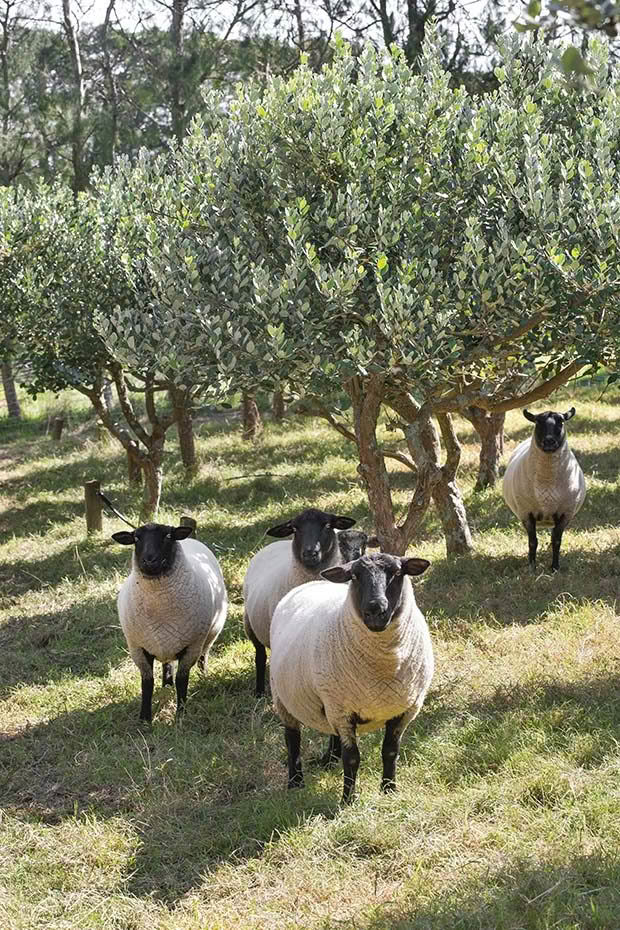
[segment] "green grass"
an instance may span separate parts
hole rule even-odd
[[[350,810],[339,809],[342,773],[316,771],[306,761],[318,752],[322,736],[305,731],[306,789],[286,793],[283,735],[267,701],[253,698],[253,649],[243,636],[241,584],[249,556],[264,543],[264,529],[309,504],[350,514],[370,529],[366,499],[357,482],[353,450],[320,422],[301,420],[269,425],[256,447],[241,442],[236,421],[206,420],[199,425],[200,474],[186,485],[174,441],[168,447],[161,519],[175,521],[184,512],[198,519],[200,538],[217,548],[232,599],[230,614],[205,678],[193,670],[186,721],[175,727],[173,690],[156,687],[152,730],[138,726],[139,676],[127,654],[116,616],[115,594],[127,568],[127,552],[108,539],[121,522],[104,516],[104,534],[86,539],[82,484],[97,477],[120,509],[135,516],[139,504],[124,484],[124,457],[113,443],[95,443],[93,418],[78,397],[25,401],[25,424],[0,423],[0,909],[6,930],[246,930],[337,930],[425,930],[429,928],[476,930],[611,930],[620,926],[620,631],[617,603],[620,592],[620,496],[618,440],[620,405],[585,388],[552,403],[576,402],[578,416],[570,423],[570,441],[585,469],[589,492],[582,512],[564,537],[560,574],[548,575],[550,553],[543,538],[537,577],[527,570],[527,537],[503,504],[499,490],[473,494],[477,449],[469,423],[457,421],[464,448],[461,481],[475,538],[475,554],[448,564],[435,515],[430,512],[411,550],[432,560],[415,591],[430,622],[438,670],[423,712],[404,737],[396,796],[379,794],[381,734],[361,737],[360,795]],[[508,416],[506,456],[531,429],[518,412]],[[45,434],[46,422],[65,405],[70,415],[64,438],[56,444]],[[410,475],[399,472],[397,502],[405,506]]]

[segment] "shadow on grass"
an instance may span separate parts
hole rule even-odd
[[[275,834],[282,833],[317,813],[332,817],[338,809],[339,793],[309,778],[305,790],[287,793],[284,745],[279,732],[275,751],[272,714],[247,699],[238,707],[225,685],[216,708],[210,706],[207,715],[205,696],[198,687],[191,696],[184,725],[176,726],[170,720],[174,704],[171,688],[161,701],[167,720],[157,719],[152,728],[137,725],[138,699],[111,702],[93,710],[82,709],[65,713],[46,723],[4,735],[0,779],[4,808],[15,816],[38,823],[57,824],[85,813],[106,819],[121,815],[130,822],[140,840],[126,888],[133,894],[154,897],[172,903],[203,882],[210,868],[225,860],[239,862],[258,855]],[[264,740],[265,723],[269,722],[270,740]]]
[[[450,561],[436,562],[424,583],[416,591],[416,597],[432,626],[441,628],[442,635],[467,636],[471,625],[486,621],[496,625],[540,623],[559,598],[602,600],[614,607],[620,596],[620,553],[618,545],[609,549],[605,553],[574,547],[560,554],[560,571],[552,574],[550,570],[551,554],[541,533],[536,572],[530,570],[527,560],[527,541],[525,537],[519,554],[495,556],[487,553],[475,553]]]
[[[433,760],[433,772],[447,785],[469,784],[472,779],[498,772],[532,744],[544,743],[545,753],[566,755],[581,769],[594,769],[615,756],[620,738],[620,677],[613,675],[568,681],[539,676],[525,683],[497,686],[490,697],[479,698],[474,695],[467,703],[455,705],[448,691],[431,693],[429,702],[415,722],[416,735],[409,736],[414,746],[444,729],[448,731],[440,752]],[[521,801],[527,805],[553,807],[557,800],[552,785],[547,794],[544,786],[531,788]],[[408,732],[403,741],[403,748],[407,750]]]
[[[357,918],[354,926],[360,930],[429,930],[433,928],[452,928],[460,930],[543,930],[553,927],[568,930],[609,930],[617,926],[620,909],[620,855],[615,851],[601,850],[569,858],[562,855],[563,862],[540,865],[524,857],[508,862],[502,869],[463,879],[457,871],[448,891],[431,897],[424,895],[420,905],[414,902],[401,908],[391,905],[377,909],[369,919]],[[325,930],[332,930],[336,925],[328,923]]]
[[[0,629],[0,647],[3,657],[3,671],[0,681],[0,697],[6,697],[17,685],[48,684],[68,676],[105,674],[110,666],[119,663],[126,653],[123,635],[118,624],[115,604],[106,597],[90,597],[81,600],[69,609],[59,610],[53,607],[42,613],[11,618]]]

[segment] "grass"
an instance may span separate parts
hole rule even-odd
[[[475,555],[447,563],[436,519],[431,512],[411,550],[433,561],[415,591],[432,629],[438,669],[424,709],[403,740],[397,795],[380,795],[380,733],[361,738],[360,796],[349,810],[338,808],[342,773],[306,769],[306,789],[286,793],[283,738],[268,701],[253,698],[253,649],[243,636],[241,582],[248,558],[263,542],[265,528],[309,504],[353,515],[369,529],[367,503],[357,481],[353,452],[322,423],[304,420],[269,425],[256,447],[241,442],[236,422],[205,420],[199,427],[200,474],[187,486],[174,442],[167,454],[162,521],[188,513],[198,520],[200,537],[217,548],[231,596],[230,614],[205,679],[194,669],[184,726],[175,727],[173,690],[156,687],[152,730],[138,727],[139,676],[126,652],[115,609],[115,594],[127,568],[127,553],[108,539],[122,524],[105,516],[103,535],[85,538],[82,483],[96,476],[120,509],[135,516],[138,504],[124,484],[124,458],[114,445],[94,442],[94,420],[77,398],[63,398],[69,420],[63,440],[54,444],[44,430],[59,401],[24,402],[26,421],[18,426],[0,420],[0,910],[6,930],[247,930],[337,930],[426,930],[430,928],[476,930],[609,930],[620,926],[620,659],[617,606],[620,589],[618,438],[620,406],[582,388],[552,403],[578,407],[569,438],[587,474],[588,498],[575,524],[565,533],[559,575],[547,574],[551,556],[542,540],[538,576],[527,571],[527,537],[505,508],[499,490],[473,494],[477,449],[469,423],[457,422],[464,448],[461,481],[475,538]],[[507,422],[507,454],[532,429],[517,412]],[[322,737],[307,730],[303,738],[304,759],[317,754]],[[398,474],[398,503],[405,505],[409,475]]]

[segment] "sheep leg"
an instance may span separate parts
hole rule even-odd
[[[285,725],[285,741],[287,749],[288,765],[288,788],[291,789],[299,787],[303,787],[304,782],[301,762],[300,749],[300,731],[299,726],[296,727]]]
[[[324,753],[318,760],[320,765],[324,767],[329,767],[336,764],[340,761],[342,754],[342,746],[340,738],[338,735],[330,735],[328,745]]]
[[[536,565],[536,556],[538,544],[536,529],[536,521],[532,512],[530,512],[527,518],[523,523],[528,534],[528,552],[529,564],[533,569]]]
[[[356,779],[360,761],[360,754],[356,739],[356,724],[354,715],[346,728],[341,729],[339,736],[341,740],[342,748],[342,757],[344,774],[342,804],[350,804],[353,799]]]
[[[172,686],[174,682],[173,675],[173,668],[172,663],[162,663],[162,687]]]
[[[396,782],[395,778],[396,770],[396,763],[398,758],[401,738],[403,732],[406,725],[405,715],[401,715],[387,721],[385,725],[385,733],[382,748],[383,774],[381,784],[381,790],[384,792],[391,792],[396,790]]]
[[[562,514],[563,515],[553,514],[554,526],[551,533],[552,549],[552,572],[559,571],[559,553],[564,529],[567,522],[566,515]]]
[[[132,657],[140,670],[141,678],[141,701],[140,720],[150,723],[152,720],[152,698],[154,685],[153,670],[154,656],[143,649],[139,648],[131,651]]]
[[[175,656],[178,662],[175,684],[177,698],[176,719],[178,723],[184,714],[187,697],[188,686],[190,669],[196,662],[201,652],[202,642],[189,647],[186,647]]]
[[[245,629],[248,637],[255,647],[255,664],[256,676],[255,697],[263,697],[265,693],[266,650],[265,646],[259,641],[251,627],[246,616],[245,623]]]

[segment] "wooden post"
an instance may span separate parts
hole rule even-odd
[[[63,416],[57,416],[53,418],[52,427],[52,439],[59,441],[61,438],[62,431],[65,423],[65,420]]]
[[[102,501],[98,494],[100,487],[100,482],[97,480],[91,480],[84,483],[86,521],[88,533],[95,532],[100,532],[102,529]]]
[[[192,530],[191,537],[196,538],[196,530],[197,524],[196,520],[189,516],[181,516],[180,521],[180,526],[191,526]]]

